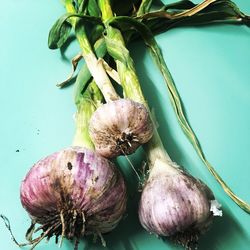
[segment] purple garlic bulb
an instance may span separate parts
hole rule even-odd
[[[21,201],[23,206],[27,211],[32,219],[33,228],[36,223],[41,224],[40,229],[43,230],[43,236],[49,238],[56,235],[56,241],[59,236],[78,241],[82,237],[89,234],[99,235],[110,231],[115,228],[125,212],[126,206],[126,189],[123,177],[113,163],[90,150],[78,147],[72,147],[51,155],[37,162],[30,170],[21,184]],[[33,231],[29,228],[29,232]]]
[[[95,146],[96,151],[103,156],[109,158],[115,157],[121,155],[128,155],[134,152],[140,145],[149,141],[153,134],[153,126],[148,112],[145,106],[129,99],[120,99],[105,104],[98,108],[92,116],[90,122],[89,129],[91,138]]]
[[[157,160],[144,187],[141,198],[139,208],[139,218],[142,225],[146,230],[157,235],[170,237],[171,239],[189,249],[191,249],[191,246],[196,245],[199,235],[207,230],[213,220],[213,216],[217,215],[221,216],[222,212],[218,209],[220,205],[218,203],[215,199],[212,192],[205,184],[184,172],[175,163],[171,162],[166,163]]]

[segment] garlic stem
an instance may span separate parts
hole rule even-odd
[[[73,146],[77,146],[84,147],[90,149],[94,149],[94,146],[90,137],[89,132],[89,121],[92,115],[100,104],[102,100],[102,96],[99,89],[96,84],[94,80],[92,80],[88,87],[85,91],[79,98],[79,100],[77,104],[77,111],[75,115],[76,128],[75,135],[73,141]]]
[[[125,97],[128,97],[132,99],[137,102],[139,102],[147,106],[147,103],[143,95],[142,91],[140,87],[139,79],[138,79],[132,58],[129,56],[129,52],[126,47],[125,44],[123,37],[120,31],[117,29],[113,27],[108,24],[109,19],[113,17],[113,14],[109,0],[100,0],[98,1],[102,14],[102,19],[105,24],[106,22],[106,27],[107,37],[114,41],[118,46],[116,47],[120,47],[124,49],[124,51],[127,51],[126,58],[126,63],[124,63],[118,60],[116,60],[117,68],[118,73],[121,81]]]
[[[144,148],[147,153],[148,163],[150,171],[156,164],[157,160],[159,160],[163,162],[170,162],[172,161],[165,149],[160,138],[159,134],[154,126],[154,134],[150,141],[144,145]]]
[[[114,88],[109,78],[103,65],[96,57],[92,50],[92,48],[87,37],[84,26],[83,28],[82,26],[81,32],[76,32],[76,36],[82,50],[82,54],[88,67],[88,68],[96,83],[100,89],[104,97],[107,102],[119,99],[119,97]],[[72,1],[66,0],[65,3],[65,7],[68,13],[74,13],[76,12],[74,7],[72,3]],[[77,22],[77,18],[72,16],[71,21],[73,28],[75,28]]]
[[[118,60],[116,60],[118,74],[119,74],[124,93],[125,96],[133,100],[143,104],[146,106],[150,114],[152,121],[154,122],[153,116],[143,95],[134,65],[133,60],[127,52],[126,64]],[[163,161],[170,161],[170,158],[163,146],[162,142],[159,135],[155,125],[154,126],[154,134],[150,141],[145,145],[145,149],[146,149],[150,167],[151,168],[153,167],[156,160],[159,159]],[[107,24],[106,30],[108,38],[111,39],[120,46],[127,50],[125,44],[123,37],[120,31],[116,28],[112,27]],[[102,14],[102,18],[104,23],[108,23],[108,20],[113,17],[113,15],[109,0],[100,0],[98,1]]]
[[[84,100],[79,103],[78,108],[78,109],[75,115],[76,129],[73,141],[72,146],[77,146],[84,147],[90,149],[94,149],[94,146],[90,138],[88,130],[88,122],[90,118],[95,110],[94,106],[87,100]]]

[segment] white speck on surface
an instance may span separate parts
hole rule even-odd
[[[210,203],[211,201],[210,211],[212,211],[214,217],[215,216],[222,216],[222,210],[220,210],[221,206],[221,204],[216,200],[211,200]]]

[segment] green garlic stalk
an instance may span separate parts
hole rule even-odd
[[[102,19],[106,27],[107,36],[105,37],[107,45],[107,49],[111,54],[113,56],[119,59],[116,59],[117,69],[124,92],[124,96],[129,98],[135,101],[143,104],[147,107],[149,112],[148,105],[143,95],[134,65],[133,59],[130,57],[129,52],[126,47],[123,37],[119,29],[113,27],[108,24],[108,22],[113,16],[112,10],[110,4],[109,0],[99,0],[99,5],[102,12]],[[169,161],[170,158],[164,148],[159,135],[155,127],[153,136],[149,142],[145,147],[147,151],[147,156],[150,163],[149,166],[153,168],[156,159],[160,159],[163,161]],[[123,53],[124,60],[121,62],[120,57],[120,53]],[[112,44],[116,44],[112,51],[110,47]]]
[[[76,36],[82,51],[82,54],[84,58],[89,70],[93,77],[96,83],[100,89],[106,101],[110,101],[119,99],[119,97],[114,89],[103,65],[102,61],[97,59],[94,53],[93,53],[91,45],[87,37],[84,26],[80,26],[82,27],[76,32]],[[66,9],[68,13],[76,13],[76,11],[73,4],[71,0],[66,0],[64,4]],[[77,22],[78,21],[76,17],[72,18],[71,19],[71,23],[74,29],[76,30]]]
[[[77,105],[77,111],[75,115],[76,125],[76,130],[72,145],[75,146],[86,147],[90,149],[94,149],[94,144],[93,144],[89,135],[89,128],[88,130],[89,121],[92,115],[100,104],[101,104],[103,97],[99,89],[94,81],[93,79],[92,81],[89,85],[86,90],[82,95],[78,95],[77,102],[76,107]]]
[[[128,98],[127,94],[133,95],[133,97],[130,96],[130,98],[147,106],[146,100],[144,98],[140,86],[139,81],[137,77],[132,58],[129,56],[129,52],[125,46],[124,40],[119,30],[113,27],[108,24],[109,19],[113,17],[112,9],[111,9],[109,1],[101,0],[98,1],[102,14],[102,19],[106,27],[107,36],[105,36],[105,40],[107,45],[107,49],[110,54],[117,58],[116,62],[117,66],[117,69],[120,79],[124,92],[124,96]]]

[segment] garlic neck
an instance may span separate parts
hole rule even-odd
[[[160,159],[156,159],[153,166],[152,167],[150,171],[149,179],[158,176],[163,176],[161,175],[170,176],[174,176],[180,174],[179,166],[170,160],[164,161]]]
[[[149,165],[150,170],[151,169],[156,165],[156,161],[168,162],[172,162],[172,161],[164,148],[162,142],[155,126],[154,130],[154,134],[152,138],[150,140],[144,147],[145,151],[147,152],[147,156]]]

